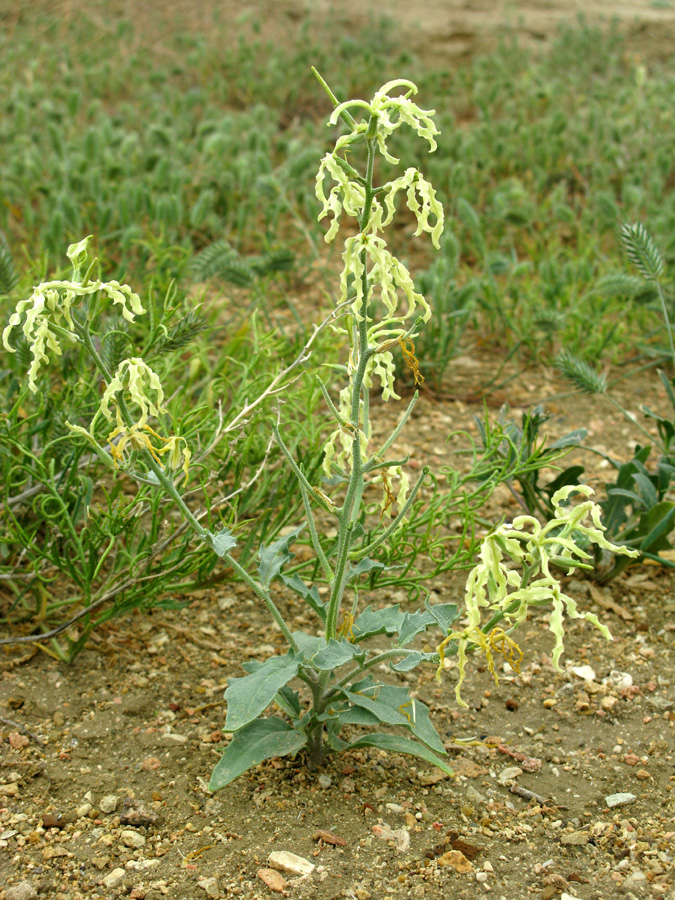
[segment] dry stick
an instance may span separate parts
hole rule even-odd
[[[22,734],[28,736],[41,746],[44,742],[40,737],[29,730],[26,726],[7,718],[0,716],[0,722],[15,728]]]

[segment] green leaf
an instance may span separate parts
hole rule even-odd
[[[286,685],[275,695],[274,700],[281,709],[291,718],[295,720],[300,718],[301,713],[300,694]]]
[[[662,501],[640,517],[640,533],[645,534],[645,536],[639,545],[639,549],[655,551],[667,549],[671,546],[666,536],[675,528],[675,503],[668,501]]]
[[[280,719],[273,717],[254,721],[235,734],[213,772],[208,787],[210,791],[214,792],[224,787],[246,771],[267,759],[296,754],[306,743],[306,736],[295,730],[287,723]]]
[[[224,696],[227,702],[227,712],[224,730],[230,732],[237,731],[259,716],[273,700],[277,692],[297,674],[300,663],[299,658],[288,655],[283,657],[272,657],[264,662],[253,672],[244,677],[231,679]]]
[[[345,709],[340,711],[338,715],[338,720],[341,725],[355,725],[368,727],[379,724],[381,720],[373,713],[362,707],[350,706]]]
[[[362,574],[365,574],[375,569],[381,570],[385,568],[385,564],[367,557],[365,557],[354,566],[349,565],[346,581],[349,582]]]
[[[405,672],[410,671],[417,667],[421,662],[438,662],[439,656],[437,652],[414,651],[408,651],[406,656],[396,663],[392,663],[391,667],[394,671],[401,672]]]
[[[237,542],[228,529],[224,528],[223,530],[217,533],[211,533],[211,544],[214,551],[219,557],[224,557],[230,550],[236,546]]]
[[[409,719],[398,709],[376,699],[363,694],[355,693],[347,690],[343,690],[344,696],[354,705],[362,708],[370,712],[381,722],[392,725],[397,725],[407,727],[409,723]],[[403,689],[407,698],[407,689]]]
[[[411,613],[405,613],[399,631],[399,637],[398,642],[399,646],[404,646],[412,640],[418,634],[427,630],[429,625],[437,625],[436,620],[430,611],[425,609]],[[400,669],[398,671],[405,671]]]
[[[453,603],[439,604],[431,605],[427,600],[424,607],[432,614],[441,630],[444,634],[448,633],[452,624],[459,616],[459,611],[457,605]]]
[[[412,721],[410,727],[417,738],[432,749],[442,754],[445,754],[445,749],[442,741],[436,730],[430,721],[429,708],[419,700],[412,698],[410,706],[402,707],[403,711],[408,713],[411,717]]]
[[[578,445],[584,440],[588,433],[586,429],[583,428],[575,430],[560,438],[550,445],[547,449],[552,450],[560,449]]]
[[[653,508],[658,502],[657,492],[649,476],[642,473],[638,473],[634,475],[634,481],[648,509]]]
[[[299,649],[301,659],[308,659],[322,648],[326,646],[326,642],[323,636],[312,635],[299,631],[294,631],[292,635]]]
[[[311,661],[314,666],[319,669],[331,671],[345,664],[358,656],[363,657],[366,652],[355,645],[345,640],[338,641],[331,638],[329,643],[312,656]]]
[[[304,523],[267,547],[262,543],[258,554],[259,560],[258,573],[263,584],[266,588],[287,562],[294,558],[295,554],[291,554],[287,548],[294,542],[305,527]]]
[[[284,576],[283,574],[279,577],[284,584],[305,599],[308,604],[320,617],[324,623],[326,619],[326,605],[321,601],[316,584],[308,587],[296,573],[290,577]]]
[[[356,619],[352,628],[356,640],[360,641],[368,637],[384,633],[391,635],[399,631],[405,614],[401,612],[398,605],[375,610],[369,605]]]
[[[403,753],[420,758],[435,765],[449,776],[454,777],[455,773],[451,767],[425,746],[411,739],[396,735],[377,733],[360,738],[349,745],[350,749],[372,746],[396,753]]]

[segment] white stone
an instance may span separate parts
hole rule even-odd
[[[596,674],[592,667],[588,665],[582,666],[576,666],[571,668],[571,671],[578,677],[584,680],[590,681],[594,681],[596,677]]]
[[[637,799],[634,794],[625,792],[627,793],[617,793],[605,797],[605,802],[608,808],[612,808],[629,804],[633,802]]]
[[[500,784],[504,785],[520,776],[524,770],[517,766],[511,766],[504,769],[500,772],[497,780]]]
[[[561,895],[560,900],[579,900],[579,898],[574,895],[568,894],[570,893],[563,892]]]
[[[280,871],[298,875],[308,875],[312,873],[316,867],[309,860],[287,851],[274,851],[268,855],[268,862],[274,868]]]
[[[125,846],[136,849],[144,846],[146,842],[146,838],[136,831],[129,829],[121,832],[120,839]]]
[[[199,878],[197,882],[198,886],[204,890],[209,898],[213,900],[219,900],[222,896],[218,883],[217,877],[206,877],[204,876]]]
[[[327,775],[323,774],[318,776],[318,780],[319,786],[323,789],[327,789],[331,787],[332,781],[331,777]]]
[[[603,679],[604,682],[610,684],[618,690],[630,687],[633,685],[633,678],[629,673],[616,670],[612,670],[607,679]]]
[[[125,875],[124,869],[120,868],[114,868],[108,875],[103,878],[102,882],[105,887],[112,888],[118,885],[123,879]]]
[[[102,813],[108,814],[113,813],[116,809],[119,801],[116,795],[109,794],[103,797],[98,805]]]
[[[81,805],[76,808],[76,814],[77,818],[82,818],[88,816],[92,809],[93,808],[91,803],[88,802]]]

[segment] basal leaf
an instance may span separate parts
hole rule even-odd
[[[402,706],[401,711],[410,716],[411,721],[409,725],[415,736],[434,751],[444,754],[445,750],[443,743],[436,730],[430,720],[428,707],[419,700],[412,698],[409,706]]]
[[[408,754],[422,759],[435,765],[448,775],[454,777],[455,773],[452,768],[424,745],[403,736],[377,733],[364,736],[353,742],[349,745],[350,749],[372,746],[392,752]]]
[[[640,517],[640,533],[646,535],[639,545],[639,549],[655,551],[666,549],[671,546],[667,537],[675,526],[675,504],[669,501],[662,501]]]
[[[643,498],[648,509],[654,508],[658,501],[657,492],[649,476],[639,472],[632,476],[640,494]]]
[[[246,771],[267,759],[295,754],[306,744],[306,736],[295,730],[283,720],[274,717],[253,721],[236,733],[213,771],[208,787],[209,791],[216,791],[224,787]]]
[[[286,685],[274,696],[274,702],[291,718],[295,720],[300,718],[301,713],[300,694]]]
[[[379,699],[375,699],[364,694],[344,690],[342,694],[354,705],[360,707],[370,712],[381,722],[392,725],[407,726],[409,722],[404,713],[384,702]]]
[[[283,657],[272,657],[259,666],[255,671],[241,678],[231,678],[225,694],[227,705],[227,712],[224,730],[230,732],[236,732],[258,717],[272,701],[279,690],[293,678],[298,672],[300,661],[297,657],[288,655]]]

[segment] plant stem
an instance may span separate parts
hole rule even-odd
[[[614,397],[607,392],[603,392],[603,394],[622,414],[629,422],[643,433],[650,443],[655,444],[664,455],[667,455],[667,451],[655,436],[650,435],[644,427],[628,413]]]
[[[669,317],[665,300],[659,280],[655,278],[655,282],[663,313],[667,330],[673,367],[675,367],[675,347]]]

